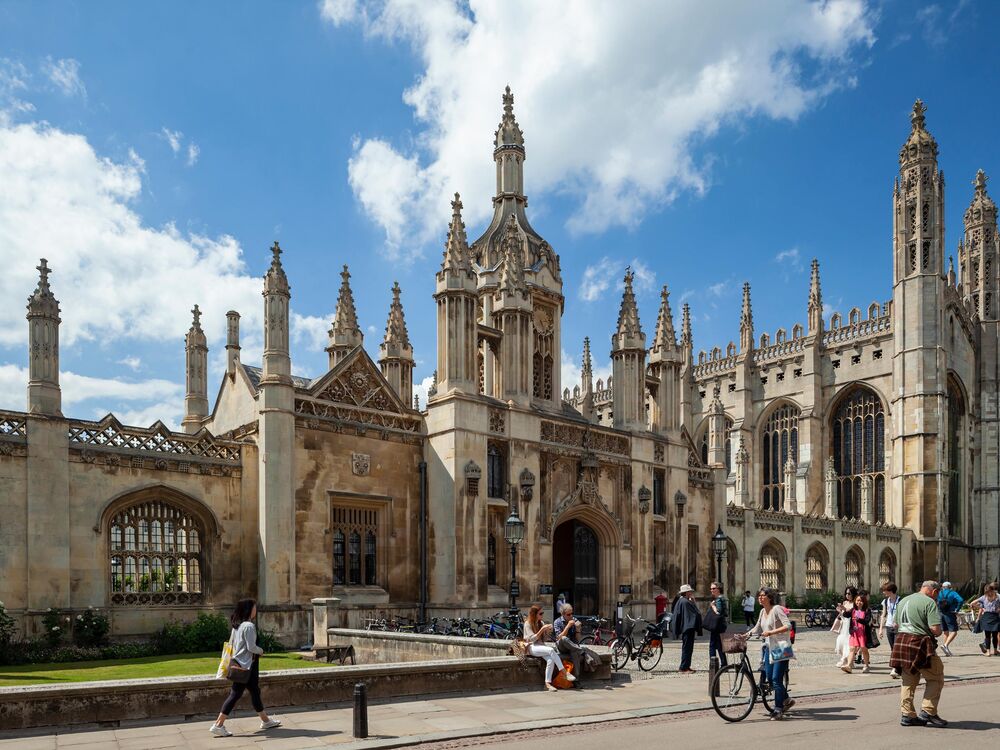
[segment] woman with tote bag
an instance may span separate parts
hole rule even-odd
[[[230,618],[232,629],[229,641],[223,651],[223,662],[219,668],[225,671],[224,676],[233,682],[229,695],[224,703],[216,722],[211,726],[210,731],[213,736],[222,737],[233,736],[224,725],[232,710],[245,691],[249,691],[253,707],[261,719],[259,730],[265,730],[280,726],[281,722],[269,717],[264,708],[259,688],[259,658],[264,652],[256,643],[256,630],[253,620],[256,615],[256,602],[252,599],[245,599],[238,602]],[[232,653],[227,666],[225,665],[227,653]]]

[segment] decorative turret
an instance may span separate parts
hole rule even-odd
[[[272,262],[264,278],[264,287],[263,294],[265,302],[263,369],[262,381],[291,385],[291,368],[289,348],[289,310],[290,288],[280,260],[281,248],[276,240],[272,247]]]
[[[612,348],[611,352],[614,385],[613,394],[613,423],[617,429],[646,430],[645,405],[646,338],[641,328],[633,287],[634,272],[628,268],[624,277],[624,288],[616,332],[612,335]]]
[[[452,216],[445,245],[441,268],[436,276],[437,328],[437,370],[441,378],[439,391],[442,395],[454,391],[469,393],[478,393],[477,339],[477,279],[471,265],[471,256],[461,212],[463,207],[459,194],[455,192],[455,197],[451,204]]]
[[[500,344],[500,359],[497,369],[499,384],[498,393],[500,398],[526,404],[530,401],[532,380],[532,332],[531,328],[532,304],[525,284],[522,247],[524,239],[513,214],[508,221],[503,243],[504,257],[500,271],[499,285],[494,297],[493,317],[495,327],[499,328],[503,334]]]
[[[671,309],[669,303],[669,294],[668,287],[664,285],[661,291],[661,303],[658,314],[651,351],[651,360],[653,355],[675,348],[677,344]]]
[[[29,334],[29,377],[27,395],[29,413],[61,416],[61,391],[59,383],[59,305],[50,288],[48,278],[50,272],[46,259],[42,258],[37,269],[39,273],[39,281],[34,293],[28,298],[27,315]]]
[[[383,341],[380,347],[379,363],[383,374],[405,405],[409,406],[412,396],[412,372],[414,365],[413,353],[406,326],[400,297],[401,291],[397,281],[392,288],[392,298]]]
[[[754,347],[754,330],[751,303],[750,288],[750,283],[744,283],[741,315],[740,322],[740,352],[745,355],[751,353]]]
[[[1000,240],[997,229],[998,208],[987,192],[986,185],[988,179],[983,170],[979,170],[973,183],[974,193],[972,200],[964,215],[964,238],[959,247],[959,255],[963,297],[972,307],[981,321],[1000,319],[1000,268],[997,261],[1000,256]]]
[[[588,421],[594,421],[595,414],[594,410],[593,377],[593,371],[592,360],[589,337],[584,337],[581,374],[580,412]]]
[[[332,370],[345,356],[363,343],[363,334],[358,324],[357,315],[349,280],[350,274],[346,263],[341,272],[342,280],[338,296],[334,320],[329,333],[329,345],[326,349],[329,356],[329,366]]]
[[[240,351],[239,326],[240,316],[238,312],[230,310],[227,314],[227,341],[226,345],[227,365],[227,375],[231,378],[235,377],[236,370],[240,363]]]
[[[812,259],[810,286],[808,301],[808,334],[815,336],[822,334],[823,328],[823,313],[820,280],[819,264],[817,259]]]
[[[678,347],[669,300],[669,289],[664,285],[661,291],[661,302],[658,314],[653,343],[649,353],[650,371],[657,381],[650,411],[650,429],[657,432],[664,433],[679,426],[680,416],[680,368],[682,361],[682,348]]]
[[[721,388],[717,381],[713,388],[713,397],[708,410],[709,418],[708,431],[708,465],[715,467],[722,467],[726,466],[725,446],[726,442],[725,427],[725,413],[724,406],[721,400]]]
[[[503,116],[496,132],[494,142],[495,146],[494,157],[497,167],[497,197],[509,195],[523,200],[523,162],[525,157],[524,140],[523,134],[514,116],[513,109],[514,98],[508,85],[503,96]]]
[[[189,434],[194,434],[202,428],[203,421],[208,415],[207,378],[207,362],[208,350],[206,337],[200,324],[201,312],[197,303],[192,310],[192,324],[185,338],[186,377],[185,415],[182,421],[182,429]]]

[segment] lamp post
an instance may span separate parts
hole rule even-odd
[[[510,546],[511,561],[510,602],[509,617],[512,624],[516,621],[518,613],[516,602],[519,591],[519,586],[516,574],[516,565],[517,547],[524,537],[524,523],[519,517],[516,504],[512,503],[511,512],[505,523],[504,536],[505,540]]]
[[[727,552],[727,546],[728,538],[721,528],[721,524],[719,524],[717,530],[712,538],[712,548],[715,554],[717,565],[717,579],[720,584],[723,584],[722,562]]]

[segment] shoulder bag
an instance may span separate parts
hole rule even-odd
[[[779,639],[776,646],[769,648],[769,657],[770,661],[774,662],[791,660],[795,658],[791,642],[787,639]]]
[[[226,679],[239,684],[243,684],[248,683],[251,669],[243,668],[239,663],[232,655],[233,649],[232,644],[237,634],[237,630],[234,629],[228,644],[230,651],[231,657],[225,673]]]

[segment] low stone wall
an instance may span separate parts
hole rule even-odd
[[[364,682],[372,699],[460,691],[540,687],[543,676],[543,663],[538,660],[528,660],[523,666],[515,657],[499,656],[490,658],[287,670],[263,673],[261,677],[263,697],[267,707],[276,707],[346,702],[352,700],[354,684]],[[228,691],[229,682],[211,677],[180,677],[174,678],[96,682],[51,686],[0,688],[0,731],[57,725],[92,723],[116,723],[124,720],[149,719],[217,713]],[[241,704],[243,712],[251,710],[245,700]]]
[[[508,655],[510,647],[510,641],[479,638],[469,638],[441,635],[359,630],[342,628],[329,628],[327,631],[330,645],[353,645],[357,662],[366,664],[408,662],[435,660],[472,659],[487,658]]]

